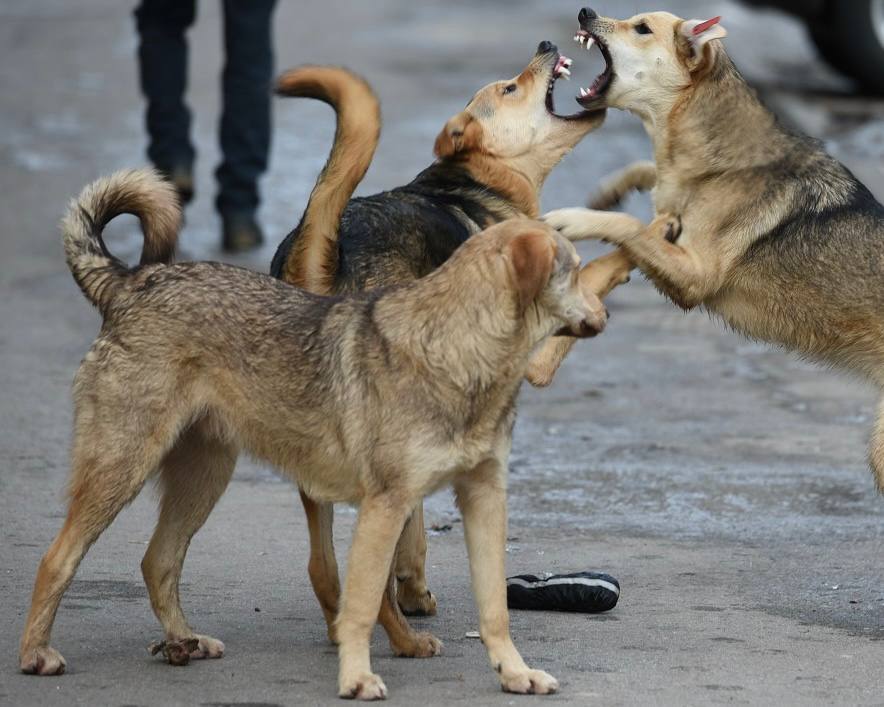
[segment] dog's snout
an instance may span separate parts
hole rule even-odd
[[[548,41],[542,41],[538,46],[537,50],[537,54],[546,54],[552,52],[557,51],[557,47],[552,42]]]
[[[578,20],[581,25],[585,25],[591,21],[598,18],[598,14],[594,10],[590,8],[584,7],[579,12],[578,16]]]

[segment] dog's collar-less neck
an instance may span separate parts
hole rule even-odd
[[[518,211],[518,214],[533,218],[539,216],[538,186],[534,185],[529,177],[520,170],[511,166],[503,164],[500,159],[479,153],[472,153],[460,159],[448,159],[436,164],[440,166],[455,166],[468,174],[472,182],[479,188],[497,195],[504,202]]]
[[[441,269],[418,281],[392,291],[378,301],[377,306],[385,310],[385,333],[392,347],[427,371],[428,378],[440,384],[447,382],[465,393],[505,386],[510,377],[516,386],[523,376],[533,345],[525,322],[516,317],[500,316],[507,306],[506,295],[481,278],[473,278],[477,285],[468,291],[454,291],[449,273],[441,273],[448,268],[444,264]],[[484,288],[487,292],[476,292]]]
[[[653,121],[653,133],[650,125],[645,125],[654,144],[655,158],[662,176],[668,166],[680,164],[690,165],[689,173],[696,178],[705,174],[717,174],[726,166],[728,171],[767,163],[778,158],[770,145],[745,140],[741,125],[751,126],[752,133],[756,133],[763,124],[770,130],[778,130],[773,114],[760,103],[752,90],[722,49],[704,79],[687,88],[664,118]]]

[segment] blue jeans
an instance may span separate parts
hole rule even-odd
[[[223,160],[215,172],[219,187],[215,205],[221,213],[254,212],[259,202],[257,179],[266,170],[270,143],[270,100],[273,69],[272,28],[271,22],[276,0],[223,0],[225,61],[222,79],[223,109],[220,125],[220,143]],[[187,79],[188,46],[185,35],[196,16],[196,0],[143,0],[135,12],[140,42],[138,51],[141,89],[147,100],[146,124],[149,137],[148,156],[156,167],[168,173],[176,169],[191,170],[196,153],[190,138],[191,114],[184,101]]]

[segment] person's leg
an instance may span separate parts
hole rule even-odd
[[[147,101],[146,123],[149,139],[148,156],[152,163],[175,184],[182,202],[189,202],[193,195],[192,165],[196,154],[190,139],[191,114],[183,101],[187,82],[187,66],[188,50],[185,33],[195,20],[195,0],[143,0],[135,12],[139,40],[138,57],[141,89]]]
[[[273,69],[272,30],[271,22],[276,0],[251,0],[244,2],[224,0],[224,35],[226,56],[223,77],[223,111],[220,127],[222,161],[216,172],[219,188],[216,205],[224,223],[224,247],[229,250],[243,250],[259,245],[264,240],[254,217],[259,201],[257,180],[266,169],[270,142],[270,92]]]

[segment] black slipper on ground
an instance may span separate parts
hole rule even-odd
[[[556,575],[546,574],[540,577],[532,575],[519,575],[507,578],[507,602],[510,609],[558,611],[589,613],[599,613],[613,609],[619,599],[620,591],[619,582],[609,574],[594,572],[576,572],[578,573]]]

